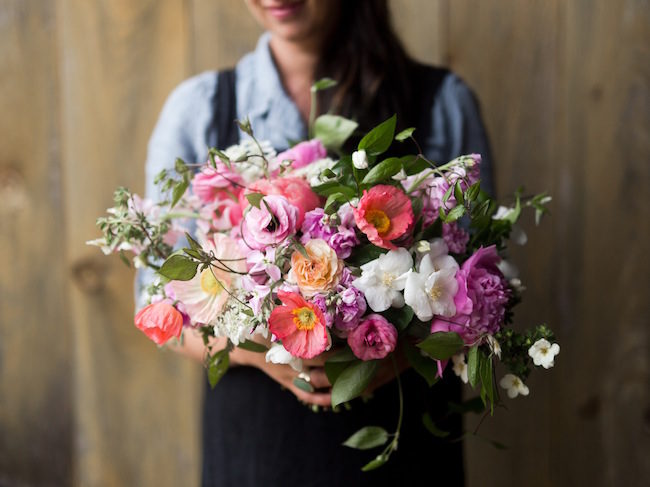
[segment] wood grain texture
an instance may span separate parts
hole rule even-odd
[[[54,5],[49,2],[6,0],[0,7],[0,129],[2,136],[0,152],[0,485],[66,485],[72,481],[72,455],[73,451],[71,362],[72,340],[68,294],[64,285],[69,274],[62,256],[65,252],[61,174],[59,82],[56,49],[57,24]]]
[[[447,64],[445,59],[448,35],[448,4],[442,0],[417,1],[407,0],[390,0],[390,6],[394,27],[396,32],[403,42],[409,53],[416,59],[422,62],[440,65]]]
[[[200,371],[185,360],[170,353],[162,355],[151,342],[133,327],[133,273],[117,259],[107,259],[83,242],[99,234],[93,222],[111,204],[113,189],[121,184],[141,193],[146,143],[164,99],[175,85],[189,75],[188,11],[186,3],[173,0],[87,2],[83,0],[60,0],[59,4],[62,29],[60,45],[62,67],[63,139],[64,152],[66,231],[68,244],[67,261],[75,277],[71,290],[75,339],[75,368],[76,484],[86,486],[162,485],[197,485],[199,468],[198,424]]]

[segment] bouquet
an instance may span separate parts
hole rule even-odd
[[[132,253],[135,266],[156,269],[145,290],[148,302],[135,316],[135,325],[158,345],[182,338],[184,333],[201,333],[208,350],[206,365],[210,384],[214,387],[229,367],[229,352],[235,347],[266,354],[266,361],[289,364],[301,372],[302,361],[334,349],[324,367],[332,388],[332,407],[336,409],[363,394],[383,360],[392,362],[399,386],[399,373],[395,356],[398,350],[431,387],[448,370],[481,393],[467,408],[492,412],[501,399],[496,381],[510,398],[530,393],[524,382],[534,367],[550,368],[559,350],[551,330],[544,324],[523,332],[512,330],[513,307],[520,301],[523,286],[504,259],[508,244],[522,233],[515,226],[523,209],[533,208],[538,222],[551,198],[543,194],[524,198],[518,191],[510,206],[500,206],[480,188],[480,154],[465,155],[442,165],[436,165],[419,150],[412,127],[396,134],[395,115],[365,134],[351,155],[340,149],[357,128],[357,123],[335,115],[322,115],[313,122],[312,138],[278,154],[268,144],[257,140],[248,121],[236,122],[248,138],[235,147],[211,149],[206,164],[190,164],[178,159],[174,171],[162,171],[156,178],[162,201],[147,201],[121,187],[115,193],[115,207],[97,221],[104,237],[94,241],[106,254],[117,253],[129,264],[126,252]],[[368,471],[384,464],[397,447],[403,413],[402,399],[395,432],[369,425],[351,436],[344,445],[360,449],[383,448],[363,469]],[[392,145],[414,144],[414,155],[385,157]],[[216,351],[211,337],[227,337],[226,347]],[[303,390],[314,390],[303,374],[294,383]],[[435,434],[438,430],[429,416],[422,421]],[[497,379],[498,362],[507,372]]]

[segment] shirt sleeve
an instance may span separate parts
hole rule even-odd
[[[176,158],[180,158],[189,163],[205,162],[200,159],[206,157],[209,132],[212,128],[212,120],[214,112],[213,97],[216,90],[217,77],[214,72],[206,72],[184,81],[173,90],[165,102],[148,144],[145,168],[145,196],[155,202],[161,200],[163,196],[154,182],[155,177],[164,169],[173,171]],[[143,290],[155,277],[153,269],[143,268],[137,271],[134,285],[136,309],[140,309],[146,304]]]
[[[438,126],[445,137],[444,149],[447,161],[464,154],[477,153],[482,156],[481,171],[481,188],[491,195],[495,195],[491,149],[485,128],[482,119],[478,102],[472,90],[456,74],[450,74],[446,78],[440,91],[440,98],[439,103],[434,104],[434,127]]]

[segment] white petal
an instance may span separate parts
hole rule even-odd
[[[413,265],[413,261],[409,252],[404,248],[399,248],[396,250],[392,250],[385,254],[379,257],[380,264],[382,271],[391,273],[396,276],[400,276],[408,271]]]

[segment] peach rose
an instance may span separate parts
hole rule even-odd
[[[344,267],[343,261],[338,259],[336,252],[329,246],[325,240],[319,239],[313,239],[306,243],[305,248],[309,258],[307,258],[299,251],[294,252],[291,259],[291,273],[290,280],[296,282],[301,292],[304,296],[309,297],[320,292],[326,292],[336,287],[339,281],[341,273]]]

